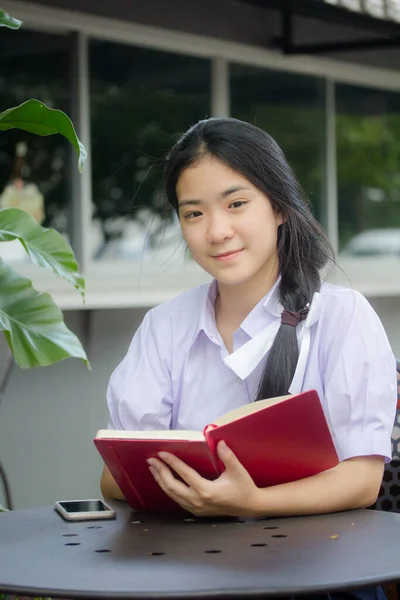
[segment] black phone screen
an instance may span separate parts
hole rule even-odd
[[[109,512],[110,509],[100,500],[79,500],[75,501],[63,501],[59,502],[60,505],[66,512],[71,513],[97,512]]]

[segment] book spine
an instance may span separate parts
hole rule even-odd
[[[117,483],[126,498],[129,496],[128,491],[129,488],[130,493],[136,500],[138,505],[143,511],[145,508],[145,504],[136,488],[133,484],[116,451],[112,445],[107,445],[107,452],[106,456],[108,465],[114,477],[117,476]]]

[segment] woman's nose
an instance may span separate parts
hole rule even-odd
[[[227,239],[231,238],[233,235],[233,230],[229,220],[225,217],[215,217],[210,220],[208,228],[208,241],[211,243],[220,243]]]

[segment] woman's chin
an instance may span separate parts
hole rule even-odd
[[[210,273],[217,281],[221,285],[230,286],[234,286],[241,285],[247,282],[249,279],[248,275],[244,275],[243,273],[235,272],[223,272],[219,271],[219,272]]]

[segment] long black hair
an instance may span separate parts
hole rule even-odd
[[[214,157],[244,177],[268,197],[274,210],[284,216],[284,223],[279,226],[277,247],[280,273],[279,296],[284,308],[291,311],[300,311],[312,300],[313,294],[320,289],[320,270],[330,261],[334,261],[333,251],[321,227],[312,214],[307,198],[278,144],[264,131],[248,123],[231,118],[211,118],[199,122],[188,130],[173,147],[167,157],[164,174],[167,199],[177,213],[178,207],[176,188],[179,177],[184,170],[208,156]],[[295,371],[299,353],[295,326],[282,324],[270,351],[260,383],[256,399],[268,398],[287,394]]]

